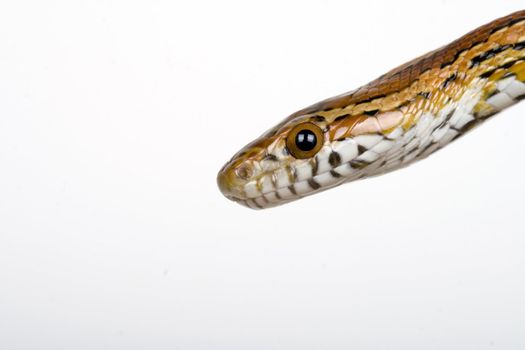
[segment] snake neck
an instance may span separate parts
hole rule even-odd
[[[381,174],[410,164],[431,154],[485,121],[490,117],[521,101],[525,96],[525,10],[483,27],[446,47],[421,57],[387,74],[383,78],[351,93],[319,103],[311,113],[312,117],[324,119],[335,149],[338,143],[350,139],[358,145],[358,154],[347,163],[355,170],[345,181]],[[408,83],[414,71],[421,72]],[[391,92],[391,86],[399,86]],[[340,154],[343,159],[350,157]],[[340,147],[343,153],[346,147]],[[385,79],[390,85],[385,86]]]

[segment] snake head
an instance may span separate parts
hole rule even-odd
[[[218,173],[217,182],[222,193],[228,198],[251,208],[260,209],[282,204],[294,200],[340,183],[343,179],[337,174],[331,170],[342,162],[340,153],[334,152],[327,120],[323,117],[308,115],[299,115],[290,117],[241,149]]]
[[[217,180],[220,190],[226,197],[250,208],[259,209],[280,205],[333,187],[346,182],[392,170],[399,167],[401,163],[397,161],[399,147],[411,139],[404,139],[395,147],[395,140],[404,132],[400,125],[407,108],[402,111],[381,112],[372,116],[364,110],[350,115],[345,111],[337,111],[321,114],[317,104],[306,112],[302,111],[292,115],[263,135],[240,150],[219,172]]]

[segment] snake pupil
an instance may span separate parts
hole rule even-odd
[[[298,149],[305,152],[310,151],[315,148],[315,147],[317,143],[317,138],[314,132],[310,130],[306,129],[300,131],[296,134],[295,143]]]

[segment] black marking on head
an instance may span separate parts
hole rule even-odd
[[[452,114],[449,114],[442,122],[433,129],[433,132],[440,129],[445,126],[448,122]]]
[[[481,78],[486,79],[493,75],[497,69],[497,68],[493,69],[487,71],[479,76]]]
[[[332,177],[337,178],[341,178],[339,177],[343,176],[334,170],[330,170],[330,175],[331,173]]]
[[[274,189],[277,189],[278,188],[277,179],[276,173],[272,173],[272,175],[270,177],[271,183]]]
[[[414,147],[414,148],[409,151],[409,152],[404,155],[406,156],[411,155],[415,153],[417,153],[421,150],[420,149],[419,147]]]
[[[278,191],[276,191],[274,192],[277,199],[282,200],[282,198]]]
[[[318,171],[318,160],[316,155],[314,158],[312,158],[311,162],[310,162],[312,166],[312,176],[316,176]]]
[[[519,101],[520,101],[524,99],[525,99],[525,94],[522,94],[514,98],[514,100]]]
[[[278,161],[277,155],[276,157],[274,154],[269,153],[264,156],[263,160],[272,161],[274,161],[272,162]]]
[[[454,57],[454,61],[455,61],[459,58],[461,54],[467,51],[469,49],[464,49],[460,50],[456,53]]]
[[[360,155],[366,152],[367,151],[369,150],[365,147],[359,144],[358,145],[358,154]]]
[[[424,98],[425,99],[429,99],[431,95],[431,92],[421,92],[417,94],[419,95],[417,96],[420,96]]]
[[[398,109],[404,107],[408,105],[412,102],[413,102],[413,99],[409,99],[402,103],[397,106]]]
[[[329,156],[329,164],[334,168],[340,165],[341,163],[341,156],[336,151],[332,151]]]
[[[508,69],[510,68],[515,64],[520,61],[522,61],[522,59],[515,59],[517,60],[513,60],[506,63],[500,66],[499,68]]]
[[[513,49],[516,50],[521,50],[525,49],[525,41],[521,41],[523,42],[519,42],[513,45]]]
[[[369,165],[369,163],[363,160],[353,159],[355,160],[351,160],[349,163],[351,167],[357,169],[361,169]]]
[[[307,182],[308,184],[313,190],[317,190],[317,189],[321,188],[321,185],[312,178],[310,180],[309,178]]]
[[[288,188],[293,195],[297,195],[297,193],[295,189],[294,185],[290,185],[289,187],[288,185]]]
[[[323,122],[325,121],[325,117],[319,115],[315,115],[310,118],[310,120],[317,122]]]
[[[506,79],[504,78],[515,77],[516,75],[516,73],[510,72],[508,72],[504,74],[501,78],[501,80]]]
[[[501,92],[496,88],[495,89],[491,91],[487,94],[486,99],[488,99],[493,96]]]
[[[452,59],[452,60],[444,62],[440,65],[440,69],[442,69],[448,66],[453,64],[454,63],[454,59]]]
[[[457,79],[457,75],[455,72],[449,76],[444,82],[442,86],[444,88],[445,88],[451,84],[449,83],[451,83]]]
[[[502,45],[504,46],[499,46],[484,52],[473,58],[471,60],[470,68],[477,66],[483,62],[489,59],[506,50],[512,46],[510,45]]]
[[[446,114],[445,121],[447,121],[452,117],[456,110],[456,108],[452,109],[447,115]]]
[[[348,138],[345,137],[341,137],[337,139],[334,141],[340,142],[344,141]]]
[[[287,165],[285,169],[288,176],[290,180],[290,182],[295,182],[297,178],[296,168],[289,165]]]
[[[339,121],[344,119],[348,117],[349,116],[351,115],[349,114],[343,114],[345,115],[341,115],[335,118],[334,121]]]
[[[363,113],[366,115],[370,116],[374,116],[378,114],[377,113],[380,111],[377,109],[373,110],[365,111]]]

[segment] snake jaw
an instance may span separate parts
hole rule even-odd
[[[285,132],[281,133],[277,140],[271,143],[265,148],[251,144],[241,151],[221,169],[217,177],[218,186],[224,196],[245,206],[255,209],[261,209],[271,207],[295,200],[337,185],[345,181],[342,175],[334,171],[335,167],[340,166],[343,160],[347,160],[355,155],[357,146],[352,139],[334,142],[326,139],[320,150],[315,156],[305,159],[296,159],[287,152],[284,140]],[[342,174],[349,175],[349,171],[343,170]]]

